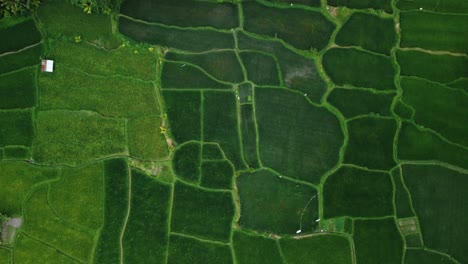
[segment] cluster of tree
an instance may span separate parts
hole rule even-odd
[[[92,12],[109,14],[111,11],[116,9],[121,4],[122,0],[70,0],[72,4],[83,8],[83,11],[88,14],[94,13]]]
[[[30,12],[37,8],[39,5],[41,0],[0,0],[0,18],[14,16],[26,16],[30,14]]]

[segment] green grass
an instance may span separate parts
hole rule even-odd
[[[468,59],[465,57],[445,55],[432,55],[427,53],[416,51],[401,51],[401,50],[396,53],[398,62],[401,69],[401,75],[408,76],[415,76],[442,83],[447,83],[467,76],[468,63]]]
[[[290,1],[286,0],[267,0],[268,2],[279,3],[289,4],[291,3],[305,5],[313,7],[320,7],[320,1],[318,0],[294,0]]]
[[[30,158],[30,153],[29,148],[27,148],[23,146],[5,146],[3,150],[3,158],[5,159],[22,160],[26,160]]]
[[[15,25],[11,27],[0,29],[0,39],[9,40],[0,42],[0,54],[7,52],[16,51],[28,46],[32,45],[41,41],[41,35],[37,29],[35,25],[34,20],[30,19]]]
[[[415,216],[413,211],[411,207],[411,200],[410,193],[408,193],[403,184],[403,180],[399,169],[391,170],[391,175],[393,180],[395,191],[394,199],[395,207],[395,211],[397,218],[406,218]]]
[[[202,162],[201,167],[201,185],[208,188],[219,189],[232,189],[232,185],[234,173],[234,168],[228,161],[224,160],[222,161],[206,161]]]
[[[317,224],[315,221],[318,217],[318,197],[312,198],[317,195],[317,190],[310,186],[296,183],[280,177],[269,171],[264,170],[260,170],[252,173],[243,173],[238,177],[236,182],[241,205],[241,214],[239,222],[240,226],[255,230],[290,235],[295,234],[297,230],[301,229],[304,233],[313,231]]]
[[[401,47],[419,47],[430,50],[435,50],[448,51],[468,54],[468,39],[463,37],[464,33],[464,29],[468,27],[468,16],[463,16],[452,14],[439,14],[417,11],[415,12],[402,12],[400,15],[401,31]]]
[[[35,73],[35,69],[30,68],[0,76],[0,109],[22,108],[26,108],[31,107],[35,105],[36,96]]]
[[[392,12],[391,0],[329,0],[327,5],[336,6],[345,6],[352,9],[366,9],[370,8],[375,9],[380,9],[386,12],[391,14],[393,11]]]
[[[212,79],[202,71],[199,69],[190,65],[187,65],[183,63],[165,62],[163,67],[161,80],[163,88],[205,88],[224,89],[228,89],[232,87],[230,85],[221,83],[216,81]]]
[[[190,142],[185,144],[178,147],[174,154],[172,161],[175,174],[182,180],[196,183],[200,180],[201,166],[201,144],[197,142]]]
[[[466,127],[468,112],[468,108],[463,106],[468,105],[468,94],[460,90],[449,89],[439,84],[420,79],[406,78],[401,79],[401,85],[403,89],[403,101],[412,106],[415,110],[415,114],[414,119],[416,123],[428,128],[430,128],[439,133],[444,137],[453,142],[468,146],[468,139],[466,136]]]
[[[388,219],[376,220],[355,220],[354,225],[354,232],[353,236],[355,245],[355,249],[356,259],[358,263],[369,264],[373,263],[388,264],[401,263],[403,256],[403,242],[395,222],[394,218],[386,218]]]
[[[359,46],[368,50],[389,55],[392,47],[396,42],[396,36],[395,27],[393,19],[381,18],[377,16],[364,13],[353,13],[340,30],[335,39],[336,44],[343,46]]]
[[[41,57],[43,53],[43,44],[38,45],[34,46],[17,53],[5,55],[0,57],[0,74],[6,73],[26,67],[31,66],[39,66],[41,62]]]
[[[342,113],[345,118],[352,118],[360,115],[369,114],[374,114],[382,116],[391,116],[390,109],[395,94],[391,93],[389,94],[385,93],[376,93],[369,91],[363,90],[336,88],[327,96],[327,101],[338,109]]]
[[[257,142],[257,136],[254,117],[254,110],[252,105],[242,105],[240,113],[242,143],[243,146],[244,158],[246,162],[250,168],[259,168],[259,160],[257,150],[258,149]]]
[[[461,13],[463,14],[468,12],[468,2],[464,1],[452,0],[439,1],[435,0],[398,0],[396,3],[396,7],[401,10],[419,10],[419,8],[423,8],[423,10],[435,12],[446,13]]]
[[[77,110],[91,110],[96,111],[105,116],[122,117],[137,117],[147,115],[157,115],[160,113],[153,85],[136,80],[119,77],[106,78],[91,76],[67,67],[62,67],[58,65],[53,74],[49,75],[41,74],[38,80],[38,85],[40,93],[40,110],[62,109]]]
[[[248,234],[241,231],[233,231],[233,248],[235,253],[237,264],[279,264],[283,263],[276,242],[272,239],[261,236]]]
[[[452,264],[457,263],[448,257],[444,255],[440,254],[434,252],[421,249],[408,249],[405,254],[405,258],[404,263],[407,264],[417,264],[421,263],[428,264]]]
[[[68,263],[79,263],[79,262],[71,258],[55,248],[48,245],[35,239],[31,238],[25,234],[21,233],[18,238],[13,254],[15,262],[18,263],[30,264],[39,263],[61,264]],[[10,263],[9,261],[4,263]]]
[[[231,232],[231,225],[234,215],[234,204],[232,194],[228,192],[209,191],[190,186],[177,181],[174,187],[174,192],[171,223],[171,231],[206,239],[227,242],[229,241]],[[172,237],[169,239],[172,241]]]
[[[154,22],[169,25],[173,25],[181,27],[212,27],[222,29],[229,29],[237,27],[238,23],[238,10],[236,5],[228,2],[215,2],[183,1],[183,4],[169,0],[161,0],[156,2],[145,0],[128,0],[123,3],[120,10],[122,14],[135,18],[150,22]]]
[[[237,100],[239,100],[241,104],[246,103],[252,103],[253,99],[253,93],[254,87],[251,83],[245,82],[247,83],[243,83],[237,86],[239,99]]]
[[[51,168],[43,168],[39,166],[31,165],[25,162],[17,161],[4,161],[0,163],[0,176],[2,184],[2,192],[0,192],[0,209],[1,213],[10,216],[21,215],[21,205],[28,193],[32,190],[33,186],[41,182],[58,178],[58,170]]]
[[[260,158],[263,165],[273,168],[280,173],[290,177],[314,183],[318,183],[322,174],[332,168],[338,160],[339,149],[343,143],[343,136],[338,119],[330,112],[325,109],[311,105],[303,95],[297,94],[281,89],[257,89],[255,98],[256,108],[256,114],[258,125]]]
[[[205,143],[203,144],[202,157],[204,159],[211,159],[209,160],[215,159],[219,160],[220,159],[224,159],[223,155],[220,148],[218,144],[214,143]]]
[[[411,247],[422,248],[423,244],[421,237],[419,233],[412,233],[414,234],[409,234],[405,236],[406,245],[407,247]]]
[[[123,231],[126,215],[128,209],[129,183],[129,169],[127,163],[123,158],[104,161],[104,189],[105,187],[104,202],[103,227],[100,232],[98,240],[95,247],[94,259],[94,263],[120,263],[120,236]]]
[[[258,85],[267,85],[278,86],[280,85],[279,74],[279,69],[274,57],[266,55],[262,53],[254,52],[241,52],[240,55],[243,64],[246,68],[247,72],[247,76],[250,81]]]
[[[132,170],[132,187],[131,208],[130,213],[123,238],[123,249],[124,261],[127,263],[162,263],[166,260],[168,237],[168,223],[171,189],[169,185],[161,184],[148,176],[138,171]]]
[[[119,120],[103,117],[93,112],[81,111],[57,110],[53,110],[38,113],[35,125],[36,129],[36,137],[34,141],[33,152],[33,158],[39,162],[47,164],[61,164],[74,165],[86,163],[95,159],[111,155],[127,153],[125,130],[125,124],[123,120]]]
[[[346,237],[337,235],[316,235],[310,237],[298,239],[281,239],[280,242],[281,248],[287,263],[292,264],[312,263],[311,260],[315,264],[352,264],[352,254],[350,242]]]
[[[160,118],[153,116],[147,116],[129,120],[127,130],[130,155],[136,158],[146,160],[160,160],[166,158],[169,154],[169,152],[165,137],[161,132],[160,127],[161,122]]]
[[[392,119],[373,117],[361,117],[347,122],[349,138],[344,158],[345,163],[351,163],[357,165],[374,169],[390,170],[395,164],[393,157],[393,141],[396,131],[396,121]]]
[[[177,61],[185,63],[189,63],[198,66],[217,79],[222,81],[234,83],[238,83],[243,81],[244,77],[238,59],[233,51],[219,51],[217,52],[213,52],[201,54],[186,54],[182,53],[170,52],[166,53],[165,59],[173,61]]]
[[[26,109],[22,110],[10,110],[0,111],[0,124],[2,124],[0,128],[0,147],[8,145],[18,145],[31,146],[34,136],[34,132],[32,116],[32,109]]]
[[[346,85],[351,85],[356,87],[373,88],[380,90],[391,90],[395,89],[394,79],[395,71],[388,57],[377,55],[351,48],[331,48],[323,55],[323,66],[326,72],[334,83],[339,86]]]
[[[376,217],[385,216],[393,214],[393,200],[392,202],[393,188],[390,176],[386,173],[372,172],[351,167],[342,167],[328,177],[323,187],[324,218],[330,218],[343,216],[360,217]]]
[[[246,31],[258,34],[282,39],[293,46],[298,49],[307,50],[313,49],[320,50],[324,48],[328,43],[330,37],[335,27],[335,25],[319,12],[313,12],[300,9],[281,9],[273,7],[269,7],[253,2],[246,2],[242,5],[244,16],[244,27]]]
[[[171,235],[170,239],[168,263],[181,264],[194,264],[217,263],[233,263],[233,258],[230,246],[211,243],[176,235]]]
[[[468,254],[465,249],[468,245],[468,238],[465,234],[468,232],[468,228],[462,219],[468,218],[468,209],[464,206],[466,199],[465,194],[468,187],[468,182],[466,174],[439,166],[433,165],[403,165],[403,175],[405,183],[411,194],[413,205],[418,216],[424,243],[426,247],[446,253],[450,255],[461,263],[468,262]]]
[[[85,167],[73,169],[67,168],[62,169],[60,181],[54,182],[50,184],[49,199],[49,204],[59,216],[74,224],[93,230],[97,230],[101,228],[103,221],[102,217],[104,209],[103,163],[99,162]]]
[[[10,264],[12,252],[11,250],[6,248],[0,247],[0,263],[9,264]]]

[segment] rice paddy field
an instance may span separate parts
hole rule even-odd
[[[0,17],[0,264],[44,263],[161,264],[457,264],[468,263],[468,239],[466,195],[468,179],[468,5],[463,0],[222,0],[123,0],[104,14],[93,10],[91,14],[65,0],[42,0],[38,8],[26,16]],[[41,60],[54,60],[53,72],[42,72]]]

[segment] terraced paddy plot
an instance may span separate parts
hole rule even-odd
[[[390,170],[395,164],[393,158],[393,142],[396,131],[396,122],[394,119],[373,117],[361,117],[347,122],[349,138],[348,143],[344,157],[344,162],[374,169]]]
[[[2,124],[0,131],[0,148],[8,145],[16,145],[31,146],[35,134],[34,132],[32,114],[32,109],[25,109],[23,110],[6,110],[0,111],[0,124]]]
[[[420,263],[435,264],[446,264],[457,263],[453,261],[453,260],[446,256],[432,251],[421,249],[408,249],[405,253],[405,258],[404,263],[407,264],[416,264]]]
[[[257,141],[257,137],[254,110],[252,105],[241,105],[241,128],[242,144],[243,148],[244,158],[246,162],[250,168],[257,168],[260,166],[259,162]]]
[[[222,151],[217,143],[204,143],[203,145],[202,154],[202,158],[206,160],[220,160],[224,159],[224,157]]]
[[[20,71],[15,72],[7,74],[0,76],[0,109],[17,108],[26,108],[34,106],[36,98],[35,73],[35,68],[28,68]]]
[[[298,239],[292,238],[281,239],[280,242],[281,248],[285,259],[287,263],[294,264],[308,263],[312,260],[318,264],[349,264],[353,263],[352,258],[352,254],[350,242],[346,237],[338,235],[325,235],[322,234]]]
[[[206,161],[202,162],[201,173],[201,185],[208,188],[219,189],[232,189],[232,186],[234,174],[234,167],[226,160],[221,161]]]
[[[415,112],[413,108],[407,104],[405,103],[400,99],[401,100],[397,100],[393,112],[402,119],[405,120],[412,120],[414,116]]]
[[[123,237],[123,252],[124,260],[129,263],[163,263],[166,259],[168,238],[168,223],[171,188],[169,185],[161,184],[140,171],[132,170],[132,177],[130,213]]]
[[[141,118],[132,119],[128,120],[127,131],[129,149],[131,156],[145,160],[160,160],[165,158],[169,155],[168,146],[164,134],[161,133],[160,125],[161,121],[158,117],[154,116],[141,117]]]
[[[52,75],[41,74],[38,80],[38,86],[40,93],[40,110],[64,109],[75,110],[91,110],[96,111],[105,116],[120,117],[127,117],[131,118],[140,116],[151,115],[159,115],[159,110],[154,87],[151,83],[142,82],[134,79],[119,77],[105,77],[90,76],[80,71],[58,65]]]
[[[447,85],[451,87],[453,88],[456,88],[461,89],[467,91],[468,91],[468,78],[461,78]]]
[[[359,46],[365,49],[379,53],[389,54],[392,47],[396,41],[396,35],[394,21],[390,18],[381,18],[377,16],[364,13],[353,13],[341,28],[335,39],[336,44],[343,46]]]
[[[221,51],[217,52],[212,52],[200,54],[181,53],[171,52],[166,53],[165,58],[167,60],[174,61],[178,61],[182,63],[189,63],[195,65],[199,67],[212,76],[218,80],[227,82],[236,83],[242,82],[244,78],[239,61],[234,51]]]
[[[191,140],[201,140],[201,99],[202,97],[201,92],[195,91],[188,91],[164,90],[163,89],[162,94],[166,104],[166,111],[169,122],[170,131],[175,140],[178,144]]]
[[[258,124],[260,160],[264,166],[270,167],[280,173],[290,177],[318,184],[322,175],[334,166],[338,160],[338,154],[343,142],[343,134],[337,118],[328,110],[310,104],[301,94],[297,94],[281,89],[256,89],[255,101],[256,105],[256,116]]]
[[[238,122],[236,98],[233,92],[207,92],[204,92],[203,132],[204,141],[218,143],[225,154],[227,159],[231,161],[236,169],[240,169],[245,167],[245,163],[242,157],[239,126]]]
[[[156,54],[145,49],[135,55],[134,49],[127,47],[122,47],[110,51],[87,44],[82,42],[78,43],[73,43],[61,41],[52,41],[49,57],[53,58],[60,65],[66,66],[92,75],[111,76],[121,75],[129,77],[129,76],[148,81],[156,79]]]
[[[345,118],[352,118],[360,115],[373,114],[384,116],[391,116],[390,110],[395,93],[377,93],[367,90],[350,89],[342,88],[332,89],[332,92],[327,96],[327,101],[338,109],[342,113]]]
[[[216,263],[233,263],[233,258],[231,249],[228,245],[206,242],[195,239],[177,235],[171,235],[170,239],[168,263],[177,264],[193,264]]]
[[[421,8],[428,11],[444,13],[460,13],[464,14],[468,12],[468,2],[455,0],[447,0],[443,1],[433,0],[398,0],[396,3],[396,7],[401,10],[418,10]]]
[[[244,18],[244,29],[249,32],[276,38],[280,38],[297,49],[308,50],[314,49],[321,50],[328,44],[330,36],[335,28],[335,25],[319,12],[308,11],[300,9],[291,9],[270,7],[264,6],[255,2],[246,2],[242,5]]]
[[[323,189],[324,217],[329,218],[342,216],[361,217],[375,217],[391,215],[393,212],[393,201],[392,203],[393,187],[390,177],[387,173],[373,172],[351,167],[342,167],[326,179]]]
[[[35,25],[34,20],[30,19],[23,22],[7,28],[0,29],[0,39],[5,40],[0,43],[0,54],[7,52],[17,51],[23,48],[37,43],[41,41],[41,36]]]
[[[174,187],[173,205],[172,209],[171,226],[171,232],[181,233],[187,235],[195,236],[204,239],[217,241],[228,242],[230,238],[232,221],[234,217],[234,204],[231,192],[217,191],[210,191],[191,186],[177,181]],[[172,244],[172,236],[170,240]],[[186,255],[186,253],[180,256]]]
[[[403,160],[430,161],[440,161],[464,168],[468,168],[468,151],[464,148],[458,145],[454,145],[442,139],[437,135],[427,130],[424,130],[420,127],[408,122],[403,122],[400,130],[397,148],[398,152],[398,159]]]
[[[26,160],[30,158],[30,153],[29,148],[28,148],[21,146],[5,146],[3,150],[3,158],[6,160]]]
[[[354,225],[354,232],[353,236],[355,245],[355,249],[356,259],[358,263],[383,263],[387,264],[397,263],[401,263],[403,255],[403,242],[393,218],[385,218],[387,219],[375,220],[355,220]]]
[[[193,51],[193,52],[206,51],[214,49],[230,49],[234,48],[234,41],[232,33],[222,32],[212,29],[195,29],[197,30],[168,27],[160,25],[152,25],[134,21],[124,17],[119,17],[119,31],[126,36],[136,41],[168,47],[180,50]]]
[[[58,179],[58,170],[50,168],[43,168],[39,166],[31,165],[25,162],[17,161],[2,161],[0,164],[0,176],[2,184],[2,192],[0,192],[0,211],[6,215],[21,215],[21,206],[23,201],[36,184],[44,181]]]
[[[463,37],[465,33],[464,29],[468,27],[468,16],[449,14],[438,14],[426,12],[414,11],[416,12],[402,12],[400,16],[401,30],[401,47],[418,47],[430,50],[443,51],[449,51],[459,53],[468,53],[468,39]]]
[[[412,106],[415,110],[415,114],[414,119],[416,123],[432,129],[450,141],[466,146],[468,146],[467,130],[466,125],[468,121],[468,109],[466,106],[468,103],[468,97],[467,93],[460,90],[456,90],[450,89],[442,85],[425,80],[410,78],[402,78],[401,83],[403,90],[403,101]]]
[[[250,83],[246,82],[239,85],[238,86],[238,92],[239,100],[241,104],[250,103],[254,102],[253,101],[254,90],[254,86]]]
[[[410,76],[415,76],[442,83],[447,83],[458,80],[460,78],[468,76],[468,58],[461,56],[439,55],[433,55],[428,53],[417,51],[398,50],[396,54],[397,55],[397,59],[401,69],[401,75]]]
[[[394,79],[395,71],[389,58],[385,56],[373,54],[352,48],[331,48],[323,55],[323,67],[328,75],[335,84],[340,86],[347,85],[351,85],[356,87],[373,88],[380,90],[391,90],[395,89]]]
[[[187,0],[174,2],[170,0],[159,0],[155,1],[147,0],[127,0],[122,5],[120,9],[121,13],[131,17],[143,20],[147,22],[152,22],[183,27],[212,27],[222,29],[230,29],[238,26],[238,9],[234,4],[227,2],[206,2]]]
[[[121,260],[121,237],[122,231],[125,225],[127,215],[129,199],[129,180],[130,172],[127,163],[124,159],[112,159],[104,162],[104,183],[105,191],[103,222],[103,226],[100,232],[94,251],[94,263],[119,263]]]
[[[241,206],[241,213],[239,222],[240,226],[258,231],[271,232],[277,234],[286,234],[290,235],[295,234],[298,229],[304,233],[313,232],[317,224],[315,220],[318,218],[318,203],[317,190],[313,187],[288,180],[268,170],[258,170],[252,173],[243,173],[237,179],[237,185]]]
[[[380,9],[390,14],[393,12],[391,4],[392,0],[329,0],[326,4],[333,6],[345,6],[352,9]]]
[[[268,2],[277,3],[282,3],[290,5],[291,3],[305,5],[313,7],[320,7],[320,1],[318,0],[294,0],[290,1],[286,0],[267,0]]]
[[[33,46],[21,51],[22,52],[0,56],[0,74],[6,73],[26,67],[31,66],[38,66],[40,63],[40,58],[43,53],[43,46],[40,44]]]
[[[423,246],[422,238],[421,237],[420,233],[412,233],[414,234],[409,234],[405,236],[406,245],[407,247],[422,248]],[[408,251],[405,252],[408,253]]]
[[[198,183],[200,180],[200,175],[201,157],[202,153],[201,144],[197,142],[189,142],[182,145],[178,148],[174,154],[173,161],[173,165],[174,171],[179,178],[185,181]]]
[[[233,247],[235,254],[236,261],[240,264],[279,264],[283,263],[280,254],[279,249],[275,240],[261,236],[249,234],[237,230],[233,232]]]
[[[465,206],[465,191],[468,186],[468,182],[466,174],[439,166],[433,165],[405,165],[402,167],[404,181],[411,194],[414,208],[419,218],[424,244],[427,247],[451,255],[453,258],[462,263],[468,261],[468,255],[465,249],[468,244],[468,239],[464,234],[468,233],[467,227],[462,219],[466,219],[468,215],[468,211]]]
[[[76,165],[86,163],[96,158],[101,158],[109,155],[127,153],[125,130],[125,121],[103,117],[93,112],[83,111],[55,110],[52,111],[39,112],[35,123],[36,131],[36,135],[33,148],[33,158],[40,163],[51,164],[59,164]]]
[[[50,207],[48,203],[47,190],[47,186],[43,186],[36,189],[25,201],[23,210],[25,221],[22,228],[27,234],[43,241],[47,241],[47,244],[53,247],[80,262],[85,262],[89,260],[92,252],[95,233],[81,229],[58,217]]]
[[[41,263],[59,264],[68,263],[79,263],[77,260],[73,259],[59,251],[55,248],[25,234],[26,233],[21,233],[18,238],[13,255],[15,262],[22,263],[32,263],[36,262]],[[11,263],[9,259],[3,263]]]
[[[246,68],[247,72],[247,76],[249,80],[258,85],[280,85],[279,74],[279,69],[276,62],[275,58],[272,56],[257,52],[242,52],[240,55],[243,64]]]
[[[395,207],[395,211],[397,218],[406,218],[415,216],[412,208],[411,201],[410,193],[409,193],[404,185],[400,170],[401,169],[397,168],[393,170],[392,169],[391,173],[395,190],[394,199]]]
[[[163,88],[187,88],[191,89],[195,88],[199,89],[203,88],[226,89],[232,88],[230,87],[232,86],[226,83],[221,83],[198,67],[180,62],[172,62],[166,61],[163,66],[161,82]]]

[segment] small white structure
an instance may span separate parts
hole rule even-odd
[[[53,72],[54,61],[53,60],[49,60],[46,59],[42,60],[41,68],[42,72]]]

